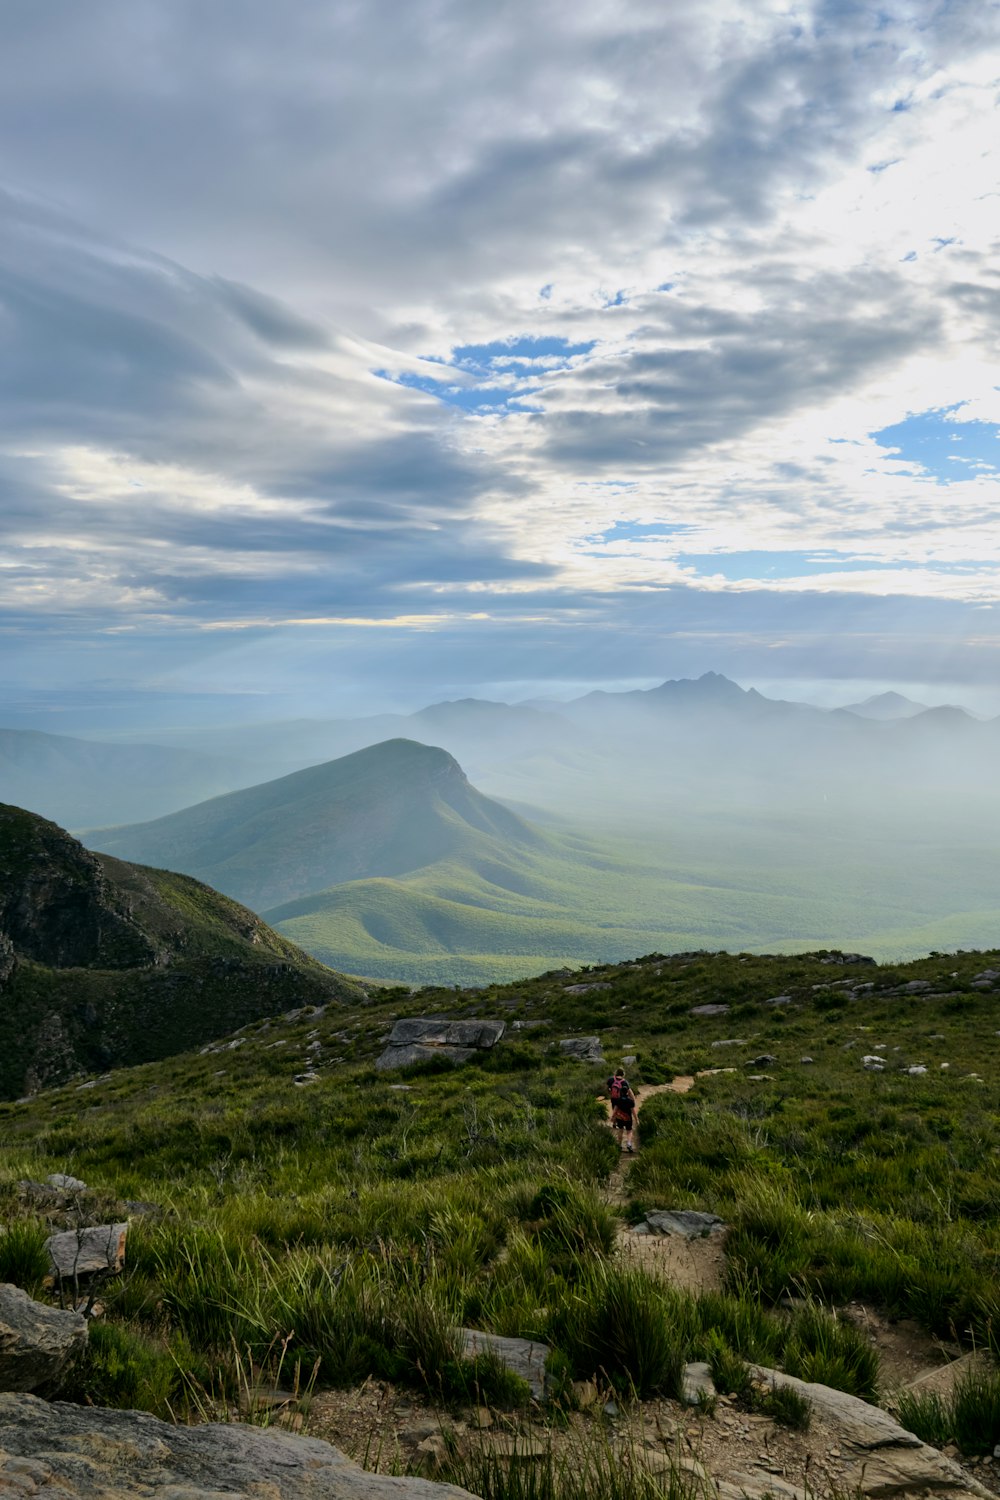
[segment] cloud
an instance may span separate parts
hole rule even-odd
[[[888,0],[877,8],[844,0],[621,1],[518,0],[486,11],[453,1],[307,0],[283,12],[261,0],[97,0],[37,7],[16,0],[5,15],[0,100],[8,189],[0,195],[0,489],[7,627],[181,631],[321,618],[339,641],[355,619],[419,621],[423,652],[452,676],[492,638],[512,680],[583,618],[626,638],[668,618],[675,645],[685,616],[767,620],[775,597],[805,642],[828,594],[856,600],[863,589],[963,608],[995,598],[1000,556],[997,478],[974,464],[929,471],[878,435],[934,411],[997,427],[995,163],[986,147],[1000,57],[995,5]],[[809,551],[831,560],[826,572],[793,564]],[[704,666],[713,666],[710,629],[698,627]]]

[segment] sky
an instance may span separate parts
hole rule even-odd
[[[887,686],[1000,714],[1000,138],[1000,4],[995,0],[889,0],[883,4],[735,0],[497,0],[487,7],[450,0],[212,0],[5,0],[0,23],[0,722],[51,728],[386,710],[469,693],[513,699],[722,671],[742,682],[835,703]]]

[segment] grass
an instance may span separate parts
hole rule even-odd
[[[722,1392],[752,1403],[751,1362],[872,1398],[879,1392],[878,1359],[861,1334],[834,1310],[854,1298],[920,1321],[928,1331],[987,1347],[998,1321],[1000,1088],[988,1060],[995,1055],[995,998],[972,987],[992,955],[944,955],[890,971],[825,963],[822,956],[777,958],[689,953],[469,991],[387,992],[358,1008],[330,1007],[247,1024],[233,1049],[177,1057],[112,1074],[94,1091],[71,1085],[0,1110],[0,1266],[30,1285],[55,1210],[17,1184],[68,1169],[92,1186],[83,1210],[109,1218],[129,1199],[160,1206],[130,1224],[126,1272],[101,1293],[108,1310],[77,1382],[76,1397],[179,1414],[244,1407],[247,1372],[273,1368],[277,1350],[305,1385],[351,1387],[370,1377],[411,1386],[441,1403],[523,1410],[528,1393],[492,1360],[463,1361],[456,1330],[465,1326],[549,1343],[551,1389],[571,1408],[574,1380],[594,1380],[624,1401],[676,1394],[684,1362],[707,1358]],[[696,1297],[664,1286],[614,1257],[619,1215],[605,1197],[618,1158],[597,1100],[608,1071],[563,1061],[552,1043],[580,1033],[599,1035],[608,1064],[635,1053],[634,1082],[720,1064],[736,1071],[703,1077],[688,1095],[661,1094],[647,1103],[621,1214],[633,1224],[655,1207],[700,1207],[729,1222],[724,1289]],[[498,1015],[523,1025],[479,1064],[385,1076],[372,1067],[391,1019],[413,1014]],[[543,1462],[492,1470],[485,1451],[472,1490],[517,1497],[519,1484],[551,1497],[571,1482]],[[945,1413],[951,1437],[984,1452],[997,1418],[988,1384]],[[883,1075],[864,1072],[859,1057],[877,1050],[894,1061]],[[782,1394],[771,1415],[792,1424],[808,1415]],[[720,998],[731,1009],[722,1018],[693,1018],[691,1008]],[[948,999],[892,992],[919,977]],[[836,982],[845,977],[874,987],[848,999]],[[308,1057],[320,1078],[304,1089],[294,1084]],[[929,1064],[923,1076],[904,1071],[915,1060]]]

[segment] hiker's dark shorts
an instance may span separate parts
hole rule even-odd
[[[617,1107],[613,1111],[611,1121],[612,1129],[631,1130],[633,1126],[633,1111],[624,1111]]]

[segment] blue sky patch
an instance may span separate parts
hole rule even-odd
[[[378,377],[410,389],[420,390],[462,410],[479,413],[528,412],[541,410],[529,400],[538,393],[542,381],[567,368],[575,357],[588,354],[595,346],[595,341],[574,342],[555,336],[523,337],[453,347],[449,360],[426,355],[427,372],[406,371],[397,374],[383,368],[372,372]]]
[[[960,407],[932,410],[909,416],[901,422],[868,434],[883,448],[899,450],[892,456],[921,468],[940,484],[945,485],[986,473],[993,474],[1000,472],[1000,429],[994,424],[981,421],[957,421],[954,416]]]

